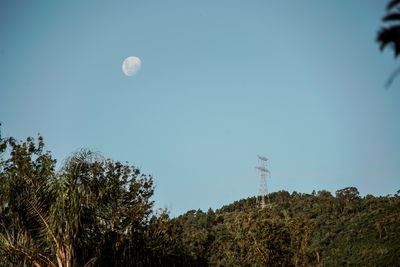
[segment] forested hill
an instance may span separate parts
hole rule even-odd
[[[256,206],[256,198],[241,199],[214,212],[210,209],[207,213],[193,210],[171,221],[175,226],[176,238],[180,240],[187,252],[199,261],[213,266],[217,265],[242,266],[250,265],[271,266],[341,266],[345,265],[366,266],[400,266],[400,196],[397,194],[393,196],[377,197],[370,195],[360,197],[357,189],[352,187],[336,191],[335,196],[324,190],[307,194],[283,191],[270,194],[271,204],[262,210]]]
[[[169,218],[168,212],[155,213],[153,209],[153,178],[142,173],[134,166],[103,158],[100,154],[82,150],[72,154],[59,171],[55,170],[55,161],[49,151],[45,151],[43,137],[36,139],[29,137],[24,141],[0,137],[0,266],[72,266],[275,266],[400,266],[400,189],[395,196],[375,197],[371,195],[360,197],[358,190],[353,187],[338,190],[334,197],[328,190],[310,194],[281,191],[269,195],[270,203],[261,210],[254,197],[240,200],[214,211],[210,209],[206,212],[192,210],[176,218]]]

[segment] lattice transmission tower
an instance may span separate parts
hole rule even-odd
[[[260,173],[260,181],[257,199],[256,199],[258,206],[259,204],[262,209],[266,206],[265,201],[265,195],[267,195],[268,203],[269,205],[270,203],[269,195],[268,193],[266,181],[266,173],[270,174],[269,170],[267,168],[267,158],[259,155],[257,155],[257,156],[259,160],[259,164],[260,165],[255,168],[258,169]]]

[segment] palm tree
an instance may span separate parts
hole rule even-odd
[[[107,255],[122,258],[128,253],[133,255],[135,263],[140,255],[130,248],[137,243],[136,236],[147,224],[153,203],[150,199],[153,193],[152,177],[142,174],[135,167],[122,164],[102,157],[97,153],[86,150],[79,151],[66,160],[64,166],[59,172],[55,172],[55,162],[49,153],[43,151],[44,146],[41,136],[37,144],[31,137],[22,143],[12,139],[0,139],[0,266],[39,266],[68,267],[102,265],[104,247],[111,248]]]
[[[0,153],[4,154],[9,145],[10,158],[0,158],[0,225],[0,256],[1,260],[0,264],[7,266],[20,265],[28,265],[29,262],[36,266],[56,266],[48,240],[54,239],[53,230],[49,222],[49,212],[50,204],[55,198],[54,192],[51,186],[55,179],[54,172],[55,161],[50,156],[48,152],[43,152],[44,145],[40,136],[37,144],[30,138],[25,142],[21,144],[12,138],[6,139],[0,139]],[[58,245],[59,240],[55,240]]]
[[[400,0],[393,0],[388,3],[387,8],[388,13],[382,20],[383,22],[390,23],[388,27],[382,27],[378,33],[376,40],[380,45],[380,49],[383,50],[388,45],[390,45],[394,51],[394,57],[397,58],[400,54]],[[387,82],[386,87],[390,86],[394,79],[400,72],[400,68],[394,71]]]

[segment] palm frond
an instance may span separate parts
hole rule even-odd
[[[35,244],[32,244],[32,240],[28,237],[27,239],[28,234],[20,231],[16,234],[11,228],[10,230],[6,228],[4,223],[2,223],[2,230],[0,233],[0,252],[3,251],[7,255],[14,255],[12,254],[20,255],[26,258],[30,261],[36,266],[40,266],[44,263],[50,266],[56,266],[55,264],[49,257],[42,254]]]
[[[42,208],[41,204],[36,201],[32,201],[28,200],[29,206],[31,209],[31,213],[39,219],[39,220],[43,225],[44,227],[42,232],[50,234],[51,237],[57,246],[58,248],[59,246],[59,242],[58,242],[52,229],[50,226],[48,221],[49,221],[47,214],[46,215],[47,212]]]
[[[385,85],[385,88],[388,89],[391,85],[396,77],[400,74],[400,68],[398,68],[394,71],[393,71]]]
[[[395,56],[396,58],[400,53],[400,26],[394,26],[392,27],[386,28],[382,28],[378,33],[377,40],[380,44],[380,49],[382,50],[388,45],[392,45],[394,50]]]
[[[385,16],[382,20],[382,21],[386,22],[395,21],[399,21],[400,19],[400,13],[391,13],[393,14],[389,14]]]
[[[396,6],[400,4],[400,0],[392,0],[392,1],[388,3],[387,8],[388,12],[389,11],[395,7]]]

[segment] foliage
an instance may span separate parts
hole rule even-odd
[[[400,215],[400,196],[375,197],[371,195],[361,198],[357,189],[353,187],[337,190],[335,198],[330,192],[323,190],[312,194],[290,193],[286,191],[277,192],[270,194],[271,205],[263,209],[257,208],[255,197],[237,201],[216,211],[213,216],[212,224],[204,224],[207,215],[201,211],[190,211],[174,220],[181,228],[179,237],[186,246],[188,252],[199,256],[198,251],[203,251],[201,255],[208,255],[208,265],[215,266],[339,266],[347,265],[366,266],[396,266],[400,264],[400,244],[399,239],[400,223],[397,219]],[[202,234],[211,236],[214,241],[209,244],[197,241],[202,239],[198,237]]]
[[[387,26],[383,27],[379,30],[377,35],[376,40],[380,45],[380,51],[384,50],[387,46],[391,47],[394,53],[394,57],[397,58],[400,54],[400,0],[391,0],[387,5],[387,15],[382,18],[382,20]],[[392,73],[387,82],[386,87],[389,87],[395,78],[400,72],[399,68]]]
[[[48,151],[44,152],[44,144],[41,136],[36,143],[32,137],[23,142],[18,142],[12,138],[2,139],[0,143],[2,157],[0,161],[0,202],[0,252],[2,265],[17,265],[54,266],[108,265],[125,264],[127,260],[138,262],[147,260],[147,251],[137,251],[137,246],[146,240],[149,217],[153,203],[150,199],[153,193],[152,176],[142,175],[137,168],[107,159],[87,150],[82,150],[72,155],[65,163],[60,172],[55,172],[55,162]]]
[[[36,140],[28,137],[24,143],[11,138],[0,140],[0,266],[210,266],[337,266],[346,265],[369,266],[400,266],[400,244],[399,240],[400,226],[400,189],[394,196],[376,197],[369,195],[361,197],[356,187],[349,187],[336,191],[335,196],[325,190],[306,194],[282,191],[272,193],[268,196],[272,203],[263,209],[259,208],[254,197],[240,200],[215,211],[192,210],[176,218],[170,218],[167,210],[153,213],[151,197],[153,193],[152,177],[141,173],[137,168],[107,159],[96,153],[86,150],[79,151],[66,160],[59,172],[55,171],[55,161],[44,147],[43,139],[39,136]]]
[[[397,57],[400,55],[400,23],[399,25],[400,19],[400,0],[391,0],[387,6],[387,10],[388,14],[382,19],[383,22],[390,23],[388,27],[382,27],[378,33],[377,40],[380,44],[380,49],[383,50],[386,46],[390,45],[394,51],[394,56]]]

